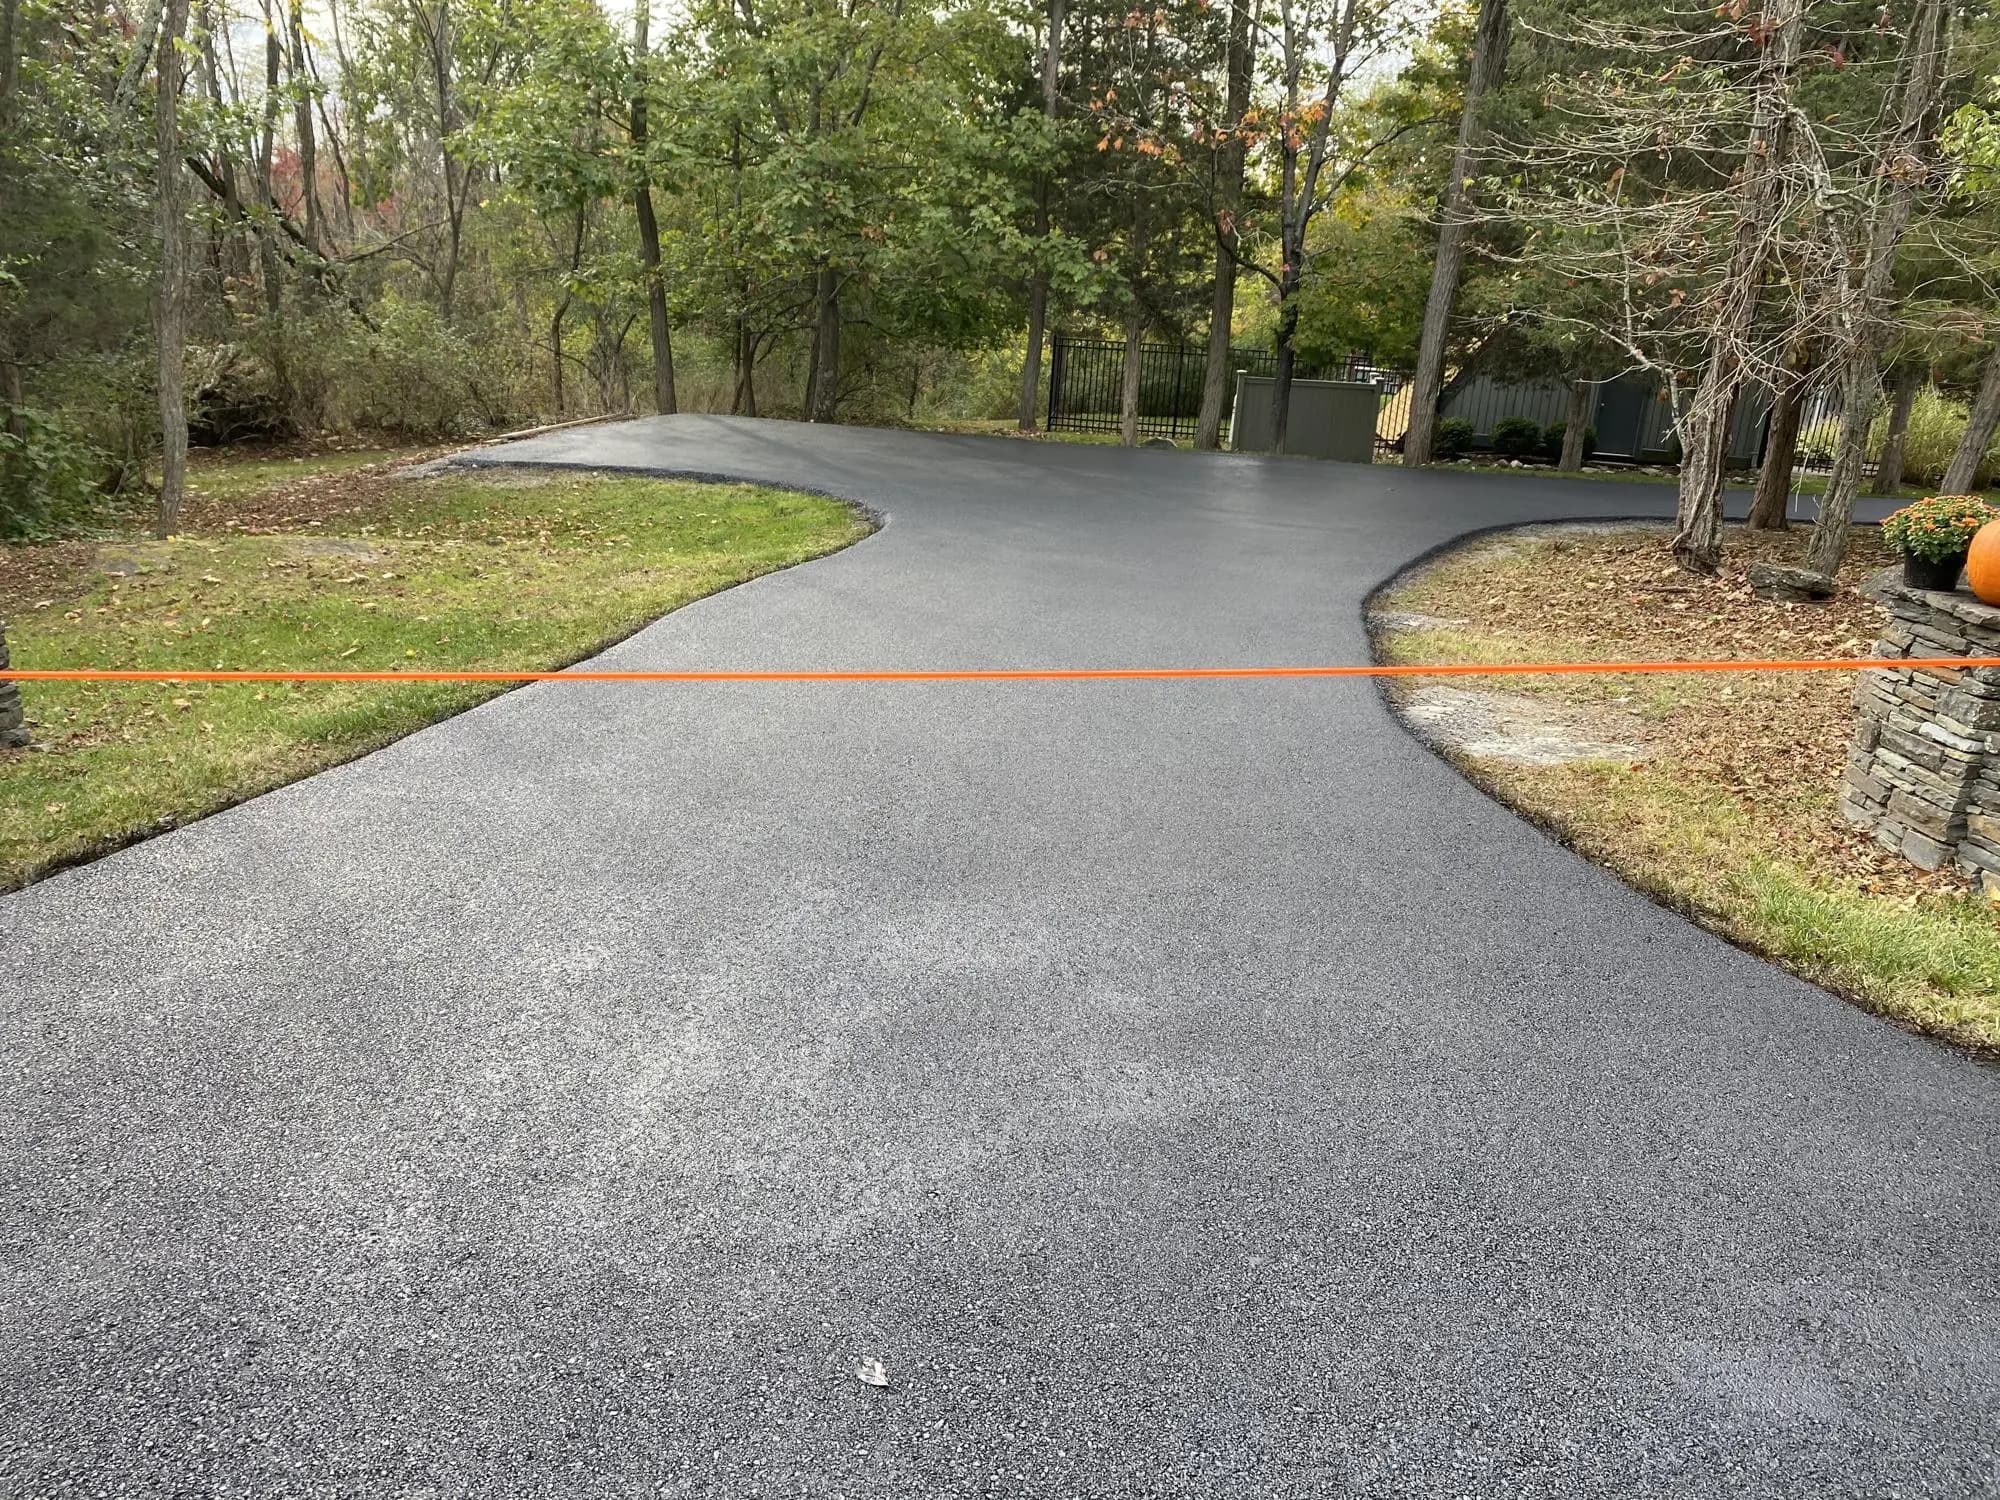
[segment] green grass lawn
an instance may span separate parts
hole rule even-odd
[[[359,512],[280,534],[189,534],[164,543],[139,539],[96,542],[87,571],[57,598],[0,597],[18,668],[542,669],[573,663],[681,605],[734,583],[844,547],[871,529],[856,511],[832,500],[763,488],[584,475],[490,472],[379,486],[379,498]],[[23,683],[35,749],[0,753],[0,887],[8,887],[375,748],[504,690],[495,685]]]

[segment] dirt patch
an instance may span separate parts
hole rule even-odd
[[[289,532],[340,523],[377,513],[388,503],[393,488],[413,467],[462,448],[461,444],[413,451],[382,462],[276,480],[270,486],[248,493],[200,494],[200,476],[194,476],[182,513],[182,532],[192,534]]]
[[[0,547],[0,620],[40,603],[72,598],[87,589],[92,583],[91,566],[97,544],[82,539],[47,543],[18,543]]]
[[[1635,716],[1601,708],[1587,710],[1545,698],[1495,691],[1432,685],[1418,687],[1399,700],[1400,711],[1425,741],[1441,751],[1479,761],[1498,761],[1523,765],[1550,766],[1589,761],[1635,762],[1646,757],[1643,725]]]

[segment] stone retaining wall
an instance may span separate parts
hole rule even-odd
[[[1929,870],[1952,865],[2000,898],[2000,668],[1885,668],[1863,670],[1855,687],[1858,719],[1842,789],[1840,809],[1849,822],[1872,832],[1877,841]],[[2000,656],[2000,608],[1985,605],[1971,595],[1910,589],[1893,569],[1871,580],[1868,590],[1893,616],[1875,651],[1883,657]]]
[[[0,679],[0,748],[19,748],[29,743],[22,703],[17,685],[12,680]],[[0,624],[0,670],[5,668],[11,663],[3,624]]]

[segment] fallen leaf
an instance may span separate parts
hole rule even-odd
[[[855,1378],[868,1385],[879,1388],[887,1388],[892,1384],[886,1368],[881,1360],[874,1358],[863,1358],[854,1370]]]

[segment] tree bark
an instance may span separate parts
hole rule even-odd
[[[1233,376],[1230,366],[1239,235],[1238,220],[1247,154],[1241,122],[1249,107],[1254,59],[1250,0],[1232,0],[1227,48],[1226,112],[1229,135],[1218,156],[1213,223],[1217,242],[1207,351],[1195,442],[1196,449],[1213,450],[1219,447],[1221,423]]]
[[[1031,277],[1027,315],[1027,345],[1023,362],[1017,410],[1017,426],[1019,431],[1032,432],[1037,429],[1037,415],[1050,279],[1046,268],[1038,266]],[[1066,0],[1049,0],[1048,33],[1042,68],[1043,114],[1050,121],[1056,117],[1059,99],[1061,40],[1066,17]],[[1036,204],[1036,237],[1045,242],[1051,227],[1050,202],[1054,186],[1045,176],[1038,185]]]
[[[1289,410],[1295,371],[1295,334],[1298,318],[1295,288],[1284,296],[1277,327],[1274,367],[1272,419],[1272,453],[1283,454],[1288,450]]]
[[[1844,558],[1864,462],[1868,430],[1880,399],[1880,354],[1887,330],[1883,311],[1892,276],[1896,251],[1914,212],[1918,162],[1925,160],[1924,137],[1934,114],[1943,74],[1943,0],[1919,0],[1905,54],[1906,73],[1897,127],[1885,149],[1876,178],[1877,195],[1869,226],[1867,258],[1853,298],[1852,343],[1848,358],[1841,430],[1834,466],[1821,499],[1804,565],[1825,579],[1833,578]]]
[[[1562,472],[1580,472],[1588,455],[1587,441],[1589,434],[1591,413],[1597,391],[1596,382],[1576,378],[1570,382],[1565,418],[1564,437],[1557,468]]]
[[[178,110],[182,79],[182,62],[179,46],[188,15],[188,0],[164,0],[156,65],[157,91],[156,116],[158,225],[160,236],[159,277],[155,316],[158,369],[158,401],[162,431],[162,482],[155,528],[157,537],[170,537],[177,526],[185,480],[188,434],[183,387],[187,280],[186,187],[180,147]]]
[[[317,187],[317,164],[312,89],[309,80],[302,14],[302,0],[291,0],[288,10],[289,64],[291,85],[296,93],[295,112],[296,147],[305,217],[304,229],[309,249],[319,254],[324,248],[324,234]]]
[[[1898,374],[1892,387],[1893,398],[1872,492],[1880,496],[1894,495],[1900,489],[1905,464],[1908,429],[1916,398],[1923,384],[1925,372],[1914,368],[1906,368]]]
[[[836,419],[840,360],[841,319],[839,303],[839,275],[831,265],[822,263],[817,272],[815,289],[816,319],[808,419],[815,422],[832,422]]]
[[[1149,321],[1145,310],[1136,300],[1125,324],[1126,342],[1122,369],[1120,442],[1127,448],[1136,446],[1143,371],[1143,341]]]
[[[0,0],[0,121],[11,120],[11,102],[18,86],[19,50],[19,0]]]
[[[1736,234],[1720,295],[1721,309],[1710,335],[1710,357],[1681,426],[1682,450],[1674,557],[1684,570],[1713,575],[1721,564],[1722,486],[1731,411],[1743,377],[1746,343],[1753,327],[1762,284],[1770,223],[1777,210],[1777,169],[1784,153],[1793,83],[1803,28],[1802,0],[1768,0],[1761,17],[1766,34],[1737,198]]]
[[[1472,179],[1477,169],[1484,97],[1504,76],[1507,38],[1507,0],[1482,0],[1457,141],[1441,206],[1438,245],[1422,323],[1403,452],[1404,465],[1421,466],[1431,462],[1437,410],[1443,387],[1445,347],[1470,230],[1469,210],[1473,197]]]
[[[1995,345],[1984,367],[1981,384],[1970,409],[1967,427],[1941,482],[1941,493],[1958,494],[1970,492],[1981,464],[2000,426],[2000,340]]]
[[[1776,392],[1766,432],[1765,451],[1760,465],[1758,482],[1746,523],[1750,528],[1760,530],[1784,530],[1788,528],[1788,510],[1806,387],[1805,371],[1796,367]]]
[[[673,415],[677,410],[668,304],[661,268],[660,236],[654,207],[649,166],[646,159],[649,138],[647,61],[649,53],[650,0],[639,0],[634,13],[634,53],[637,72],[630,109],[630,134],[638,175],[634,191],[634,205],[646,284],[656,412]]]

